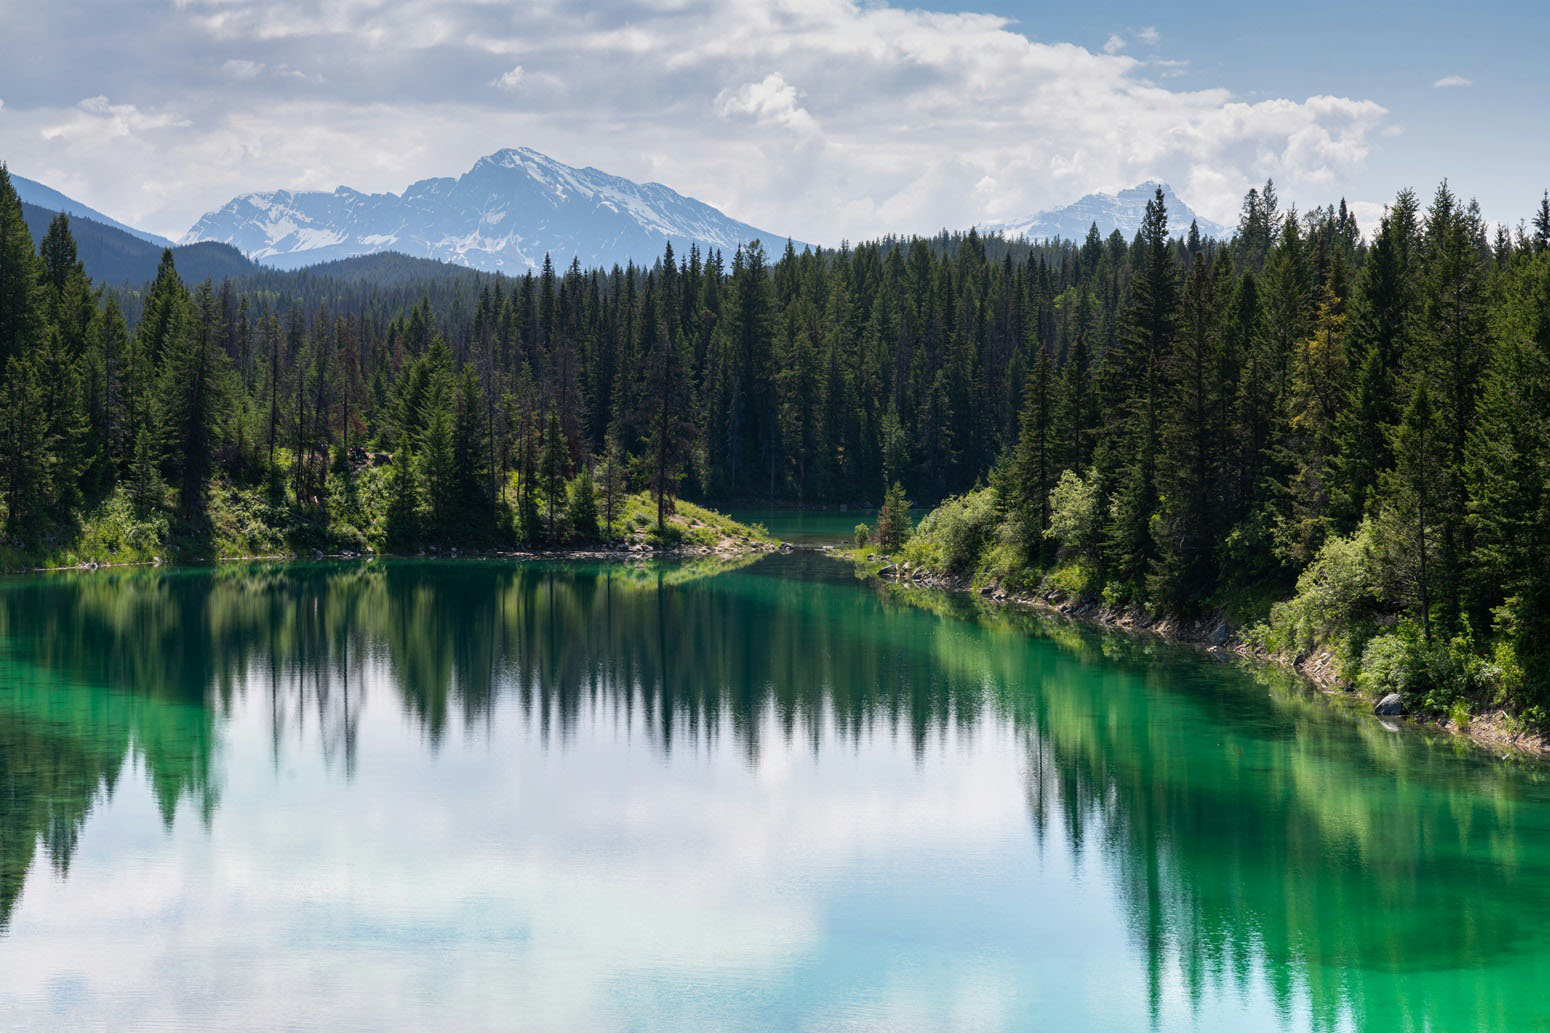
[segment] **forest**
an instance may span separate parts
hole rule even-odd
[[[1430,708],[1508,703],[1536,721],[1546,688],[1550,544],[1543,489],[1550,449],[1550,195],[1517,231],[1491,226],[1444,183],[1427,202],[1401,191],[1377,226],[1359,228],[1344,205],[1282,210],[1272,184],[1250,192],[1230,241],[1171,226],[1160,194],[1137,235],[1029,242],[951,233],[769,255],[757,241],[731,254],[668,251],[648,268],[554,268],[517,278],[461,272],[383,256],[372,279],[271,271],[189,286],[168,255],[143,289],[93,286],[62,215],[35,245],[7,177],[0,171],[0,480],[6,557],[223,553],[568,543],[615,533],[611,499],[645,489],[669,512],[675,499],[823,504],[941,503],[912,534],[887,518],[884,543],[940,569],[1016,587],[1039,586],[1182,615],[1223,614],[1285,652],[1329,645],[1374,692],[1394,686]]]

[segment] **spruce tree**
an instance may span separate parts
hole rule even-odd
[[[1550,685],[1550,528],[1550,259],[1541,256],[1533,265],[1514,271],[1505,290],[1501,337],[1484,378],[1476,425],[1472,434],[1468,467],[1471,527],[1475,544],[1476,592],[1500,609],[1498,619],[1510,632],[1518,656],[1542,699]]]
[[[1447,488],[1444,477],[1445,443],[1440,421],[1433,405],[1425,380],[1418,382],[1399,425],[1394,430],[1391,443],[1396,465],[1383,473],[1382,489],[1383,500],[1374,529],[1386,594],[1396,603],[1411,610],[1421,620],[1426,640],[1431,638],[1431,616],[1441,534],[1440,502]]]
[[[455,529],[454,518],[457,511],[456,498],[456,466],[453,445],[452,414],[448,408],[437,406],[428,412],[426,425],[421,434],[418,450],[418,463],[423,494],[429,507],[431,528],[434,533],[444,535]]]
[[[1159,518],[1152,524],[1157,554],[1151,579],[1152,593],[1181,609],[1193,608],[1215,585],[1214,560],[1220,510],[1216,494],[1219,438],[1213,421],[1219,412],[1218,394],[1224,389],[1216,380],[1220,335],[1216,277],[1209,260],[1201,258],[1192,265],[1183,295],[1179,335],[1164,370],[1166,396],[1159,432],[1161,436],[1158,476],[1160,487]]]
[[[1471,547],[1464,465],[1486,353],[1484,284],[1477,216],[1459,204],[1444,181],[1438,189],[1426,220],[1426,253],[1423,278],[1425,296],[1426,364],[1418,374],[1433,381],[1433,403],[1444,432],[1439,457],[1444,489],[1435,504],[1441,525],[1440,551],[1435,575],[1438,595],[1453,615],[1463,608],[1467,560]]]
[[[156,512],[165,504],[165,491],[159,470],[160,459],[153,435],[148,427],[141,427],[136,435],[127,471],[127,488],[130,499],[137,513],[143,516]]]
[[[6,364],[0,384],[0,487],[4,494],[6,531],[20,543],[24,534],[42,517],[46,502],[48,461],[47,444],[47,425],[43,415],[42,388],[34,362],[29,358],[12,355]]]
[[[12,358],[26,355],[37,344],[42,327],[37,267],[32,238],[24,220],[21,203],[5,166],[0,163],[0,369],[5,369]]]
[[[1024,403],[1019,422],[1019,433],[1013,452],[1011,487],[1014,496],[1005,506],[1018,520],[1026,563],[1038,564],[1046,544],[1045,532],[1049,523],[1049,493],[1055,480],[1054,457],[1054,383],[1051,359],[1047,349],[1040,348],[1024,389]]]
[[[909,514],[910,506],[901,483],[896,480],[885,493],[883,504],[879,509],[875,534],[880,549],[887,554],[898,551],[910,537],[911,529]]]
[[[615,534],[615,522],[619,514],[626,488],[624,462],[615,434],[609,434],[606,441],[604,454],[599,469],[599,487],[602,497],[602,513],[604,538],[611,541]]]
[[[1332,491],[1327,479],[1332,458],[1336,455],[1338,423],[1347,399],[1348,373],[1346,317],[1339,311],[1339,300],[1326,286],[1309,337],[1298,344],[1292,364],[1290,389],[1288,394],[1290,446],[1295,456],[1287,489],[1291,500],[1287,544],[1298,564],[1309,562],[1322,544],[1327,531]]]
[[[546,525],[548,538],[552,542],[561,539],[561,520],[566,502],[565,481],[567,459],[562,426],[557,413],[551,409],[544,424],[539,471],[540,483],[546,506]]]
[[[179,510],[184,519],[198,521],[204,516],[206,490],[229,403],[226,360],[215,339],[217,314],[213,286],[206,280],[192,304],[185,294],[174,298],[168,322],[169,339],[163,343],[165,362],[159,390],[166,460],[179,492]]]
[[[569,484],[565,523],[574,537],[583,542],[593,542],[599,539],[597,491],[590,464],[583,461],[576,476]]]
[[[1147,207],[1139,237],[1143,265],[1133,277],[1120,354],[1111,374],[1110,396],[1123,399],[1108,441],[1116,490],[1108,538],[1115,571],[1122,582],[1139,587],[1156,554],[1151,522],[1158,505],[1157,464],[1161,410],[1167,404],[1164,370],[1172,360],[1178,308],[1177,271],[1167,235],[1167,215],[1161,187]]]
[[[488,446],[481,382],[473,365],[466,365],[457,380],[452,429],[453,477],[455,503],[465,519],[482,520],[489,510],[486,497]]]

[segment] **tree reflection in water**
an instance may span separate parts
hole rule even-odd
[[[456,731],[490,727],[496,702],[516,698],[545,741],[561,741],[606,712],[640,724],[664,753],[679,747],[737,749],[753,764],[770,734],[822,750],[879,736],[904,739],[918,753],[934,738],[994,721],[1015,727],[1026,752],[1028,810],[1036,837],[1077,857],[1098,850],[1119,891],[1147,976],[1154,1022],[1166,987],[1176,979],[1199,1009],[1208,991],[1246,992],[1261,977],[1286,1018],[1306,1007],[1318,1029],[1400,1020],[1404,1029],[1511,1027],[1522,990],[1550,979],[1550,951],[1544,950],[1550,865],[1550,806],[1536,766],[1499,763],[1451,742],[1393,733],[1334,712],[1288,677],[1249,674],[1170,647],[988,608],[966,598],[855,584],[838,568],[807,557],[773,557],[735,576],[716,577],[743,564],[622,565],[488,561],[249,567],[28,579],[0,587],[0,933],[40,856],[65,875],[86,820],[135,763],[144,772],[167,824],[185,799],[207,824],[218,806],[222,721],[241,697],[264,693],[277,765],[282,744],[309,727],[342,777],[353,777],[366,695],[389,685],[393,698],[434,752]]]

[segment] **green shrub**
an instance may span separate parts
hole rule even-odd
[[[854,544],[857,549],[865,547],[871,535],[869,527],[864,523],[858,523],[854,529]]]
[[[1070,598],[1080,600],[1091,595],[1096,577],[1096,571],[1091,565],[1081,560],[1072,560],[1056,566],[1045,579],[1045,585],[1050,589]]]
[[[1496,665],[1482,658],[1475,652],[1472,638],[1466,630],[1446,640],[1435,634],[1429,644],[1414,622],[1405,622],[1395,631],[1376,636],[1367,643],[1363,652],[1357,680],[1359,686],[1375,697],[1398,692],[1412,705],[1433,713],[1451,712],[1454,707],[1498,689],[1503,673]]]
[[[1371,696],[1380,698],[1391,693],[1405,694],[1409,681],[1410,664],[1407,647],[1400,635],[1392,632],[1376,636],[1368,642],[1362,655],[1357,681],[1358,685]]]
[[[1039,572],[1027,564],[1025,549],[1021,541],[1008,541],[1003,533],[1009,524],[1003,523],[998,531],[998,540],[987,548],[980,561],[979,568],[987,580],[1014,591],[1031,591],[1037,587]]]
[[[1331,537],[1298,579],[1296,594],[1290,599],[1273,605],[1267,624],[1255,629],[1254,636],[1261,645],[1273,652],[1307,650],[1337,633],[1344,633],[1376,607],[1377,578],[1369,523],[1364,521],[1350,537]],[[1347,663],[1356,658],[1348,655]]]
[[[1046,537],[1058,542],[1065,551],[1084,555],[1090,550],[1095,539],[1101,513],[1096,473],[1092,473],[1085,479],[1069,469],[1062,473],[1059,481],[1050,493],[1050,523],[1045,532]]]
[[[1105,584],[1101,593],[1101,598],[1104,606],[1110,610],[1118,610],[1132,600],[1136,594],[1132,585],[1116,581],[1112,581]]]
[[[958,574],[969,573],[976,569],[986,545],[994,540],[997,524],[993,493],[987,488],[946,500],[923,519],[915,532],[915,537],[929,541],[934,545],[937,564],[942,570]]]

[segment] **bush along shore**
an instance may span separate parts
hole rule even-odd
[[[579,557],[731,555],[773,551],[783,546],[758,525],[744,525],[707,508],[672,498],[664,499],[659,526],[657,500],[648,492],[602,491],[588,468],[555,486],[551,500],[540,495],[477,519],[439,520],[433,506],[417,492],[405,498],[414,479],[379,454],[376,465],[341,461],[327,478],[321,495],[302,502],[282,483],[260,488],[213,481],[198,520],[183,520],[159,484],[137,495],[130,487],[115,488],[73,521],[42,529],[27,538],[13,537],[0,544],[0,569],[10,571],[267,559],[416,554],[509,553]]]
[[[1035,608],[1111,629],[1151,634],[1216,653],[1287,666],[1327,693],[1356,694],[1378,716],[1435,725],[1489,747],[1550,754],[1550,728],[1540,708],[1522,697],[1523,674],[1506,635],[1477,643],[1465,631],[1446,637],[1386,605],[1370,522],[1363,522],[1352,535],[1331,537],[1297,580],[1294,595],[1280,600],[1244,595],[1221,599],[1188,614],[1127,594],[1080,552],[1079,543],[1092,532],[1092,498],[1069,480],[1052,494],[1047,564],[1025,562],[1016,546],[1020,529],[991,486],[947,499],[912,527],[902,492],[880,511],[875,526],[857,526],[854,547],[833,553],[853,562],[859,574],[909,586],[975,593],[991,602]]]

